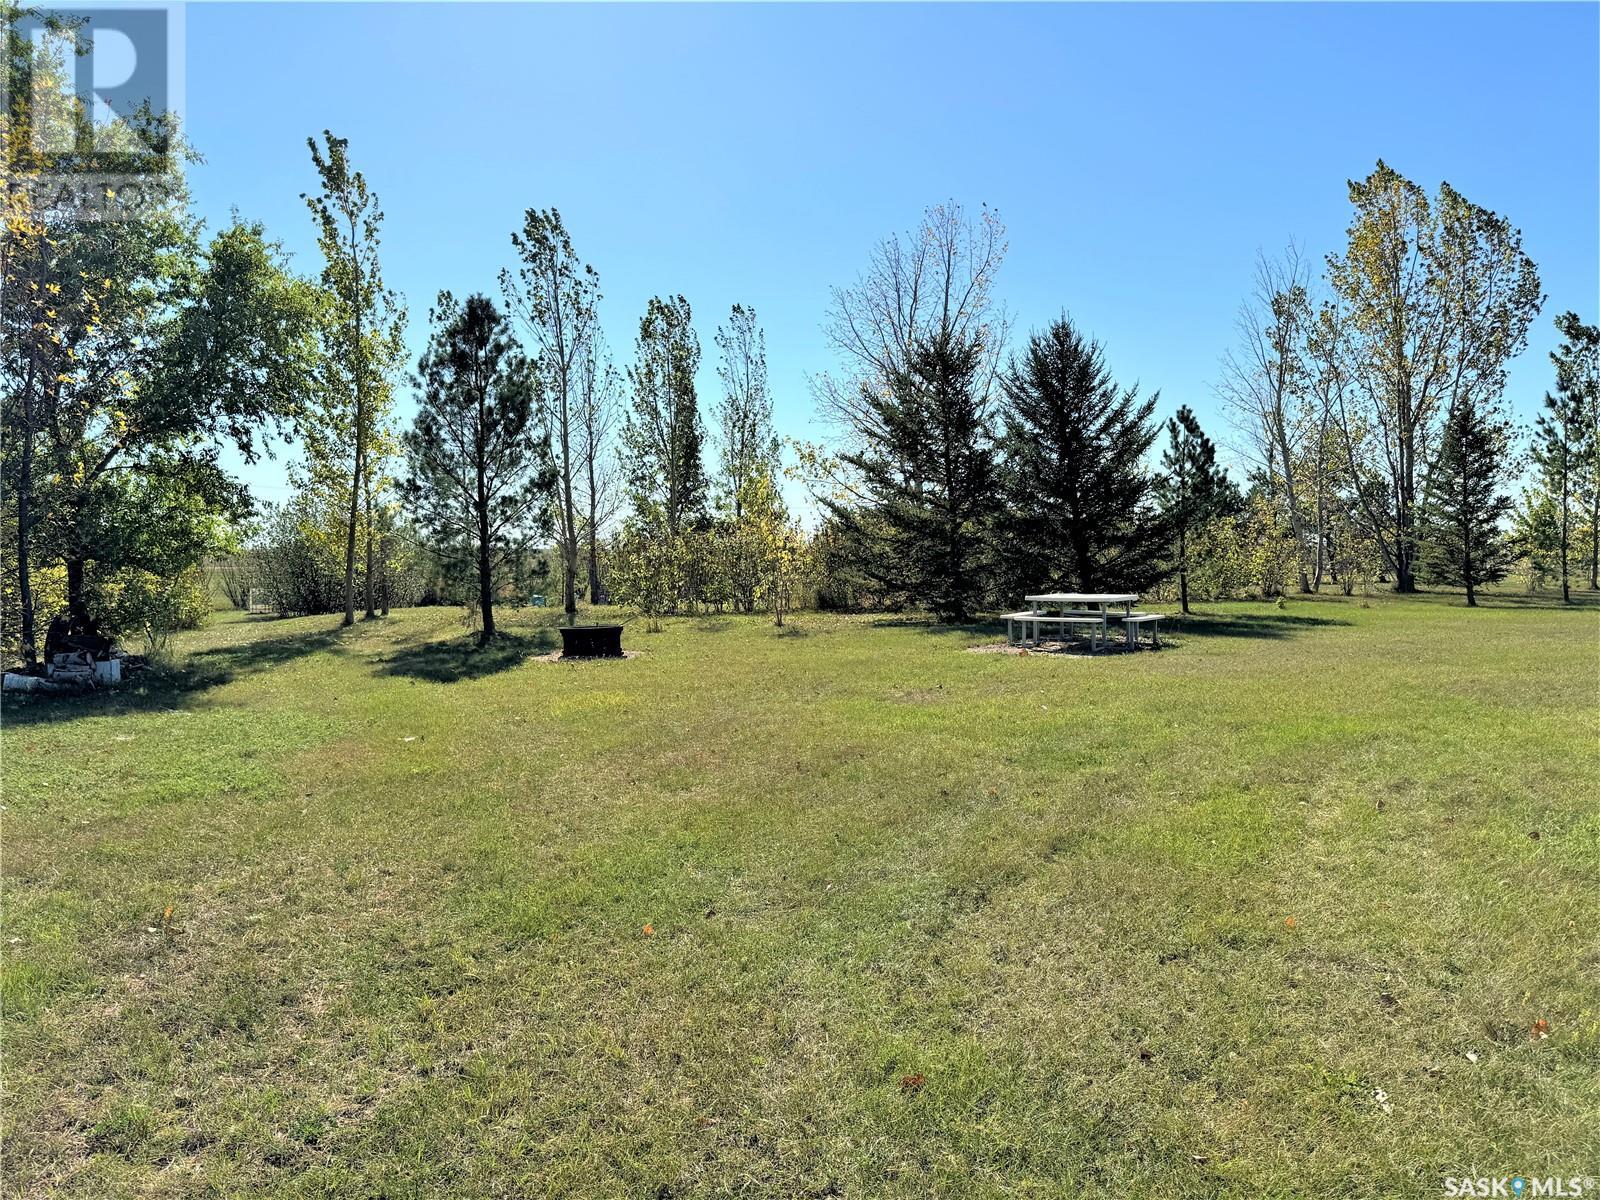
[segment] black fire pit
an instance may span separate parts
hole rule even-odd
[[[621,642],[623,626],[619,624],[560,626],[563,646],[562,658],[624,658]]]

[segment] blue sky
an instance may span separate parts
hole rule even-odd
[[[1317,259],[1339,245],[1349,215],[1345,180],[1366,175],[1379,157],[1432,191],[1441,180],[1514,220],[1541,272],[1549,302],[1510,380],[1514,408],[1528,418],[1548,384],[1553,314],[1571,307],[1593,320],[1600,302],[1600,11],[1595,4],[700,5],[190,4],[187,9],[187,115],[190,138],[207,161],[189,175],[199,211],[216,227],[235,209],[266,223],[308,274],[319,265],[302,193],[314,184],[305,138],[328,127],[343,137],[386,208],[384,269],[410,305],[413,359],[424,338],[427,308],[438,289],[493,291],[525,207],[559,207],[580,253],[602,273],[604,326],[624,359],[648,296],[682,292],[692,302],[703,347],[702,404],[715,397],[713,330],[735,301],[755,306],[765,327],[780,433],[822,439],[806,380],[834,361],[820,331],[830,287],[854,279],[879,237],[913,226],[925,205],[949,199],[997,207],[1009,228],[1010,253],[996,289],[1025,332],[1065,310],[1103,342],[1118,377],[1162,392],[1162,416],[1186,402],[1219,437],[1226,434],[1212,391],[1257,252],[1296,239]],[[263,499],[284,497],[282,459],[244,472]]]

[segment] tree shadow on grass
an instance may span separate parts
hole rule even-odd
[[[871,621],[872,628],[914,628],[931,635],[965,635],[1004,636],[1006,629],[1005,621],[981,619],[959,624],[942,623],[932,616],[909,614],[897,616],[886,616]]]
[[[1479,608],[1536,609],[1554,611],[1577,611],[1600,608],[1600,592],[1575,589],[1571,593],[1571,601],[1563,602],[1559,593],[1536,593],[1480,592],[1477,598]],[[1467,607],[1464,595],[1451,597],[1454,604],[1463,608]]]
[[[1187,616],[1173,615],[1163,624],[1176,634],[1196,638],[1241,638],[1286,639],[1321,627],[1350,626],[1352,622],[1340,618],[1282,614],[1238,614],[1216,615],[1196,613]]]
[[[404,677],[438,683],[453,683],[495,674],[517,667],[532,657],[552,651],[559,643],[554,629],[540,629],[531,633],[500,631],[488,646],[479,648],[475,634],[443,641],[424,641],[404,646],[382,661],[375,674]]]
[[[186,705],[198,695],[242,677],[282,666],[319,651],[338,647],[341,630],[334,630],[247,642],[193,652],[175,666],[151,666],[132,671],[121,686],[63,695],[5,693],[4,724],[11,727],[62,723],[91,717],[114,716],[170,710]]]

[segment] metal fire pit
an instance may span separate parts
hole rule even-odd
[[[623,626],[619,624],[561,626],[562,658],[624,658],[621,642]]]

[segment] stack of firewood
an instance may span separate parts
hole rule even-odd
[[[46,677],[61,683],[90,686],[94,685],[96,673],[94,656],[88,651],[56,652],[46,666]]]

